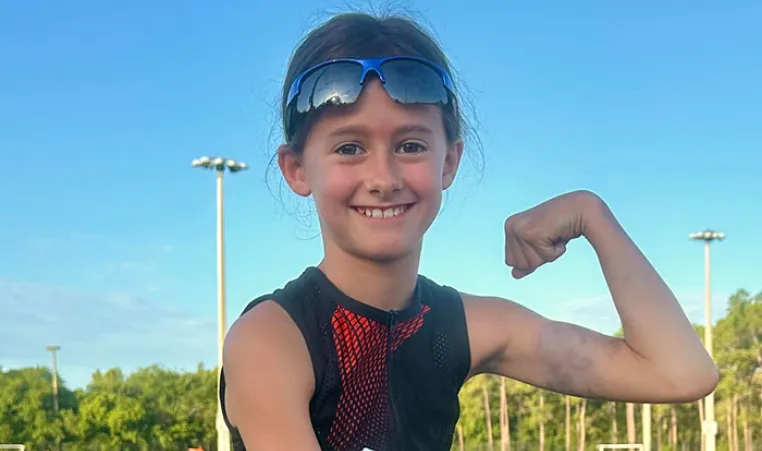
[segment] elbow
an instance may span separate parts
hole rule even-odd
[[[719,383],[720,375],[718,367],[712,359],[708,357],[707,361],[698,368],[693,368],[692,371],[685,372],[678,377],[673,379],[671,384],[674,390],[675,399],[671,402],[680,403],[684,403],[696,401],[705,397],[714,391]]]
[[[720,374],[719,369],[715,362],[710,358],[703,376],[699,378],[701,382],[698,386],[699,397],[702,398],[713,392],[716,388],[720,379]]]

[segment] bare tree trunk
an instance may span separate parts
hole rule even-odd
[[[612,401],[611,406],[611,436],[610,440],[612,444],[618,444],[618,435],[617,412],[617,403]]]
[[[670,408],[671,424],[670,437],[670,441],[672,450],[677,451],[678,449],[678,428],[677,413],[677,409],[675,405],[671,405]]]
[[[510,416],[508,411],[506,407],[505,425],[506,435],[506,440],[507,446],[506,451],[510,451],[511,449],[511,445],[510,424]],[[507,402],[506,400],[506,404],[507,406]]]
[[[494,451],[494,445],[492,428],[491,409],[490,411],[489,394],[485,385],[482,388],[486,421],[488,437],[488,447],[489,451]]]
[[[733,451],[732,428],[732,415],[731,413],[732,411],[730,406],[728,406],[725,416],[726,435],[728,438],[728,450]]]
[[[760,417],[762,417],[762,405],[760,408]],[[760,400],[762,400],[762,394],[760,394]]]
[[[539,391],[539,413],[540,417],[539,426],[539,451],[544,451],[545,437],[545,427],[544,404],[544,395],[543,391]]]
[[[510,438],[508,414],[507,403],[506,383],[506,379],[501,377],[500,396],[500,417],[501,451],[510,451]]]
[[[457,426],[457,430],[459,447],[459,451],[464,451],[465,449],[464,442],[464,438],[463,434],[462,425],[458,424]]]
[[[635,405],[632,403],[626,403],[626,417],[627,439],[629,444],[633,444],[638,443],[636,438],[635,415]]]
[[[663,445],[663,428],[664,424],[662,418],[658,418],[656,422],[657,432],[657,451],[662,451]]]
[[[741,410],[743,435],[744,439],[744,451],[752,451],[752,443],[751,430],[749,426],[748,417],[748,399],[745,399],[742,404]]]
[[[731,413],[732,451],[739,451],[738,421],[738,395],[734,394],[732,398]]]
[[[580,411],[581,399],[578,399],[573,407],[573,411],[572,416],[575,420],[573,421],[574,425],[574,431],[573,435],[575,448],[575,451],[578,451],[579,443],[580,429],[580,425],[578,420]]]
[[[701,451],[705,451],[706,447],[705,434],[703,433],[704,420],[705,422],[704,415],[704,409],[703,400],[698,400],[697,402],[699,411],[700,425],[699,431],[703,432],[700,435],[701,439]]]
[[[583,398],[580,405],[579,412],[579,426],[578,447],[578,451],[584,451],[585,447],[586,431],[586,410],[587,400]]]
[[[571,406],[570,397],[567,395],[564,396],[565,400],[565,451],[571,451],[571,430],[570,426],[571,418]]]
[[[524,400],[522,395],[518,394],[515,398],[515,423],[517,431],[521,430],[521,426],[523,419],[523,400]]]

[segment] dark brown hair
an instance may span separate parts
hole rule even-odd
[[[292,55],[283,87],[281,109],[285,130],[286,102],[289,89],[295,78],[303,71],[319,63],[336,58],[366,58],[404,55],[424,58],[443,66],[452,77],[449,63],[444,53],[433,37],[414,21],[398,16],[379,17],[363,13],[346,13],[337,15],[310,32],[303,40]],[[464,127],[464,120],[460,108],[442,107],[442,114],[446,137],[450,143],[460,138]],[[292,131],[292,137],[288,143],[289,147],[298,153],[302,153],[304,143],[311,127],[317,118],[318,113],[314,113],[296,129]]]

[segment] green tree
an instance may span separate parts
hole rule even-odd
[[[32,448],[44,448],[52,446],[58,440],[68,439],[61,416],[72,409],[75,403],[75,395],[62,385],[59,390],[59,415],[55,414],[53,407],[52,375],[48,369],[38,367],[0,372],[0,443],[20,443]]]

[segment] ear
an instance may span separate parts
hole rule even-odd
[[[280,146],[277,153],[278,159],[278,163],[284,178],[291,189],[297,194],[301,196],[306,197],[310,195],[311,191],[306,180],[306,176],[301,155],[297,154],[292,148],[285,144]]]
[[[459,167],[463,151],[464,145],[462,139],[458,139],[448,148],[445,159],[443,168],[442,181],[443,190],[447,189],[452,185]]]

